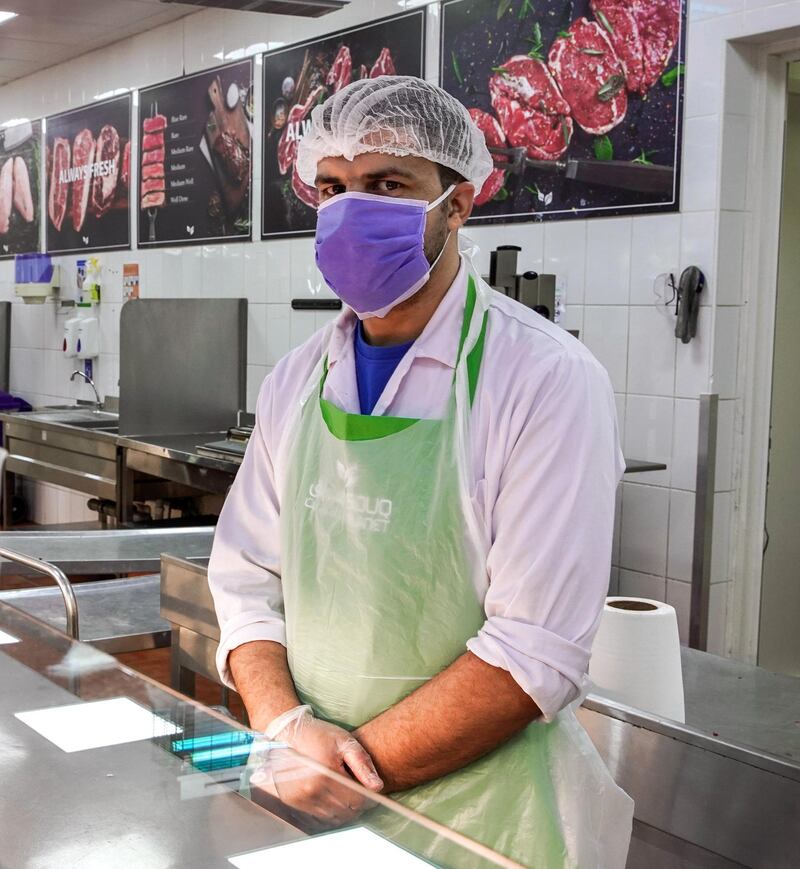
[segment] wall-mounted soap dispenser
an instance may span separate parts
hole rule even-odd
[[[76,343],[77,357],[80,359],[90,359],[99,356],[99,322],[97,317],[88,317],[79,319],[77,330],[77,345]]]
[[[69,358],[73,358],[77,357],[78,353],[77,345],[78,341],[78,329],[81,318],[73,316],[67,319],[64,324],[62,349],[65,355]]]

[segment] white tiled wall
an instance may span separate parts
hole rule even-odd
[[[747,47],[729,45],[728,39],[800,25],[800,0],[774,4],[767,0],[698,0],[689,4],[681,214],[480,228],[469,232],[482,249],[478,264],[488,272],[488,252],[500,242],[521,245],[521,267],[558,273],[567,293],[566,327],[580,329],[583,340],[610,371],[626,450],[630,457],[664,459],[669,471],[626,478],[621,488],[612,579],[622,592],[670,600],[679,611],[682,632],[686,631],[699,394],[713,389],[721,393],[711,634],[713,648],[722,651],[729,593],[728,520],[735,510],[737,437],[742,411],[737,375],[742,306],[749,298],[740,276],[747,256],[748,220],[746,190],[754,74]],[[96,371],[101,394],[116,394],[119,373],[118,326],[122,299],[121,264],[140,263],[142,296],[247,296],[250,306],[247,406],[252,410],[261,380],[280,357],[321,325],[326,315],[291,311],[290,298],[328,294],[314,266],[310,239],[106,254],[104,300],[100,309],[102,344]],[[90,102],[98,90],[141,86],[213,66],[239,52],[259,51],[397,12],[404,5],[393,0],[353,0],[345,10],[314,20],[209,10],[28,77],[0,89],[0,117],[45,115]],[[53,307],[28,308],[15,304],[12,329],[12,388],[38,404],[92,396],[87,387],[67,382],[72,366],[60,356],[60,322]],[[708,277],[695,340],[684,346],[673,337],[674,313],[656,293],[658,274],[698,264]],[[427,75],[436,80],[436,6],[430,6]],[[0,262],[0,298],[11,298],[12,265]],[[255,190],[260,188],[259,141],[255,142]],[[260,225],[260,202],[254,196],[254,226]],[[73,258],[62,259],[68,276],[74,273]],[[260,92],[260,66],[256,66],[257,99]]]

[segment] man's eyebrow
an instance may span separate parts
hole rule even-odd
[[[370,173],[366,173],[364,177],[370,180],[377,180],[392,176],[402,177],[410,180],[414,180],[416,176],[410,171],[397,166],[389,166],[378,171]]]
[[[366,173],[361,177],[371,181],[384,179],[390,177],[399,177],[410,180],[415,180],[415,174],[398,166],[389,166],[378,171]],[[315,182],[316,185],[332,185],[344,183],[342,178],[334,175],[316,175]]]

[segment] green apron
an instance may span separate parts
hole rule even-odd
[[[470,276],[456,374],[447,416],[439,421],[347,414],[322,397],[327,360],[320,360],[312,380],[320,386],[303,402],[293,434],[281,500],[282,574],[289,665],[299,697],[321,717],[353,730],[398,702],[456,660],[486,620],[471,574],[480,557],[467,494],[466,425],[477,384],[486,333],[487,303]],[[530,867],[623,867],[630,829],[631,801],[614,783],[570,709],[550,723],[535,722],[502,746],[463,769],[392,797],[422,814]],[[465,860],[415,826],[378,807],[361,820],[440,865],[479,865],[479,858]]]

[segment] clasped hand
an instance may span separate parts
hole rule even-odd
[[[342,826],[356,819],[366,808],[366,798],[313,768],[303,758],[310,758],[338,773],[352,777],[369,790],[379,792],[384,786],[368,753],[349,732],[331,723],[315,719],[309,706],[299,706],[280,716],[265,730],[265,738],[271,742],[283,743],[289,748],[271,748],[265,751],[255,742],[250,763],[255,770],[250,777],[250,785],[266,792],[294,812],[299,813],[301,820],[313,828],[328,828]]]

